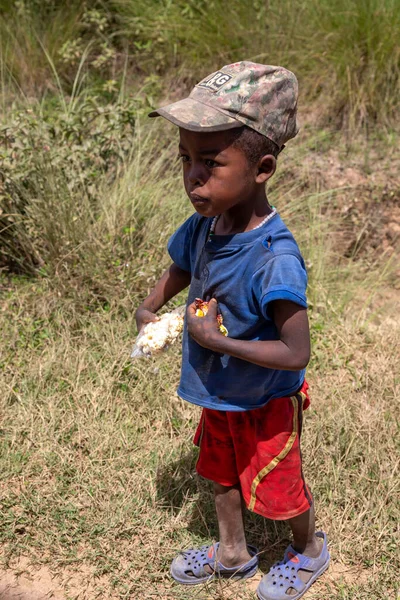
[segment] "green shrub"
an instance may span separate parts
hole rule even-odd
[[[110,42],[112,15],[103,9],[98,9],[96,0],[88,0],[84,3],[74,0],[68,2],[61,0],[0,0],[0,55],[1,77],[5,86],[29,96],[40,96],[49,91],[54,92],[54,73],[62,82],[66,92],[70,92],[74,82],[76,69],[84,56],[87,77],[90,71],[92,84],[100,79],[100,90],[103,79],[108,80],[115,66],[116,48]]]
[[[106,181],[109,185],[117,176],[121,165],[130,155],[135,122],[136,104],[130,101],[101,106],[93,99],[88,99],[83,102],[73,103],[65,110],[53,111],[48,115],[29,109],[16,111],[0,129],[0,245],[3,264],[11,264],[25,272],[30,272],[52,260],[79,244],[84,238],[87,225],[96,217],[99,188]]]

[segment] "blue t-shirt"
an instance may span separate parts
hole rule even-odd
[[[243,340],[275,340],[280,338],[271,316],[270,303],[275,300],[289,300],[307,308],[306,294],[307,276],[304,262],[294,238],[278,214],[260,228],[232,235],[214,235],[209,241],[210,219],[195,213],[173,234],[168,243],[168,250],[173,262],[182,269],[191,273],[191,281],[188,298],[188,305],[197,297],[206,300],[216,298],[230,337]],[[293,371],[268,369],[240,359],[203,348],[188,335],[185,322],[183,337],[181,378],[177,395],[190,402],[208,408],[227,411],[241,411],[259,408],[274,398],[291,395],[300,388],[304,380],[305,370]]]

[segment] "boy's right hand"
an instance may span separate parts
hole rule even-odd
[[[139,306],[139,307],[136,311],[135,316],[137,329],[138,333],[142,330],[144,326],[151,322],[155,322],[159,320],[156,314],[151,312],[147,309],[143,307]]]
[[[146,324],[160,320],[155,313],[148,309],[149,307],[156,312],[171,299],[190,284],[191,276],[189,272],[183,270],[174,263],[172,263],[162,276],[148,296],[137,309],[135,315],[138,332],[140,332]]]

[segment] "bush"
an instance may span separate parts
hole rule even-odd
[[[132,101],[101,106],[92,98],[82,102],[73,103],[64,110],[54,110],[48,115],[29,109],[17,111],[7,124],[3,124],[0,130],[0,247],[3,265],[12,265],[24,272],[30,272],[80,243],[90,221],[96,218],[96,204],[100,185],[109,184],[116,178],[122,165],[130,155],[135,124],[136,104]]]
[[[83,3],[76,0],[69,1],[61,0],[0,0],[0,63],[2,80],[9,88],[18,90],[29,96],[40,96],[49,91],[54,93],[55,85],[54,76],[62,81],[65,91],[70,92],[74,82],[76,69],[84,56],[86,66],[90,67],[92,84],[100,79],[108,79],[115,66],[116,51],[110,40],[112,15],[103,9],[98,9],[96,0],[88,0]]]

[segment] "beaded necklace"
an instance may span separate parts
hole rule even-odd
[[[277,214],[277,210],[273,205],[272,207],[272,212],[268,214],[266,218],[260,223],[256,226],[251,229],[251,231],[255,230],[261,227],[271,219]],[[215,233],[215,229],[220,215],[218,215],[214,217],[210,227],[209,235],[208,239],[210,240]]]

